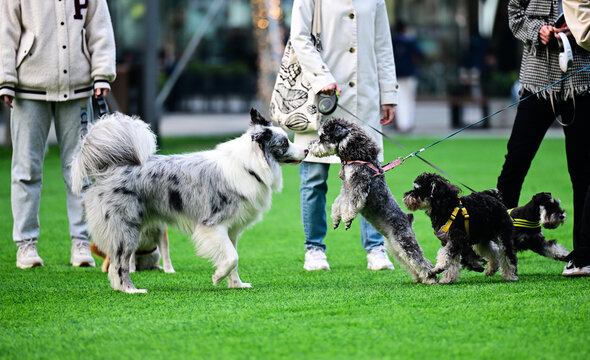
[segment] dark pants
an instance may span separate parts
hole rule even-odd
[[[577,266],[584,266],[590,264],[590,95],[575,96],[575,115],[572,109],[574,103],[570,100],[556,105],[556,113],[563,113],[563,121],[569,123],[574,115],[573,125],[564,127],[567,163],[573,190],[574,212],[573,242],[574,246],[574,251],[571,256]],[[523,182],[543,138],[555,117],[550,101],[534,96],[519,104],[511,135],[507,147],[507,152],[501,174],[498,179],[497,188],[502,194],[505,205],[509,208],[517,207]],[[531,94],[525,91],[523,98]]]

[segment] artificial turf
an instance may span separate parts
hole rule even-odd
[[[212,267],[205,259],[196,257],[188,235],[170,229],[171,255],[176,274],[151,271],[134,273],[131,277],[138,288],[147,288],[149,293],[132,295],[113,291],[100,268],[72,268],[69,264],[70,249],[64,191],[57,147],[50,147],[45,163],[43,193],[40,214],[42,228],[38,248],[46,266],[25,270],[16,269],[10,205],[10,150],[0,150],[0,353],[0,359],[50,358],[55,359],[103,358],[228,359],[584,359],[590,358],[590,278],[565,278],[560,275],[564,264],[527,252],[519,255],[519,282],[505,284],[499,275],[489,277],[464,270],[457,284],[432,286],[413,284],[410,276],[403,270],[373,272],[366,269],[365,253],[360,244],[358,220],[350,230],[329,230],[326,242],[331,271],[309,272],[303,270],[303,234],[299,213],[297,166],[283,166],[284,190],[274,196],[272,207],[261,222],[244,232],[239,244],[241,279],[254,285],[251,289],[227,289],[225,284],[214,288],[211,283]],[[507,139],[457,136],[423,152],[424,157],[476,190],[494,187],[503,161]],[[562,139],[545,139],[524,184],[520,202],[525,202],[536,192],[549,191],[559,198],[570,216],[563,227],[544,231],[548,238],[555,238],[570,250],[572,246],[572,196]],[[385,175],[398,202],[420,172],[433,170],[414,157]],[[440,243],[434,236],[425,213],[415,213],[415,232],[427,258],[434,262]],[[184,152],[210,148],[223,138],[164,139],[161,153]],[[329,183],[329,206],[339,191],[338,167],[332,167]],[[419,149],[436,139],[401,137],[400,141],[411,150]],[[386,161],[409,153],[386,141]]]

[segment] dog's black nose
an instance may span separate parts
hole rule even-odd
[[[559,216],[560,221],[561,220],[564,220],[566,218],[566,214],[565,213],[561,213]]]
[[[306,156],[309,154],[309,150],[308,149],[304,149],[304,152]]]

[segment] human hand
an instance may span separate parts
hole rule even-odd
[[[5,104],[11,108],[13,107],[12,103],[13,99],[13,97],[8,95],[4,95],[3,94],[2,99]]]
[[[568,26],[564,26],[559,28],[554,28],[554,37],[558,38],[559,37],[558,33],[563,33],[567,36],[571,36],[572,34]]]
[[[539,39],[541,40],[542,44],[547,45],[549,41],[550,41],[552,36],[554,36],[554,31],[556,30],[553,26],[545,25],[540,29],[539,34]]]
[[[336,83],[333,83],[326,86],[319,91],[319,93],[324,93],[330,95],[331,95],[336,91],[338,96],[340,95],[341,91],[341,90],[340,86]]]
[[[108,94],[109,90],[108,88],[98,88],[96,89],[95,90],[94,97],[97,98],[102,95],[102,96],[106,98],[107,94]]]
[[[383,116],[380,120],[381,125],[386,125],[392,122],[395,114],[395,110],[393,105],[391,104],[385,104],[387,105],[382,105],[381,108]]]

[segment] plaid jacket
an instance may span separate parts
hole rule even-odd
[[[509,23],[510,28],[516,38],[522,41],[524,45],[520,73],[520,91],[527,90],[534,93],[570,74],[590,65],[590,53],[577,45],[574,39],[570,37],[574,60],[573,65],[566,74],[561,71],[558,58],[559,48],[556,40],[552,39],[547,45],[543,45],[539,39],[539,31],[543,25],[553,25],[559,14],[558,5],[558,0],[510,0],[508,7]],[[545,91],[540,94],[545,99],[551,96],[554,100],[562,101],[572,97],[572,88],[576,95],[590,93],[590,69],[577,74]]]

